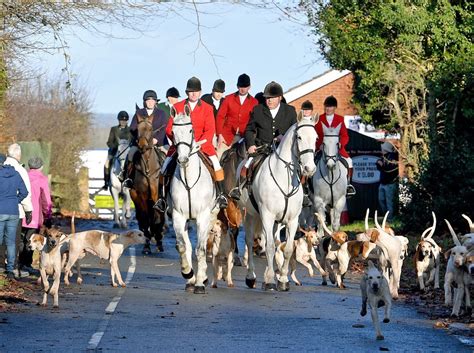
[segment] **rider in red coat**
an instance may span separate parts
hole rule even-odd
[[[246,127],[250,118],[250,114],[252,110],[258,103],[258,101],[248,93],[251,87],[250,82],[250,77],[244,73],[238,77],[237,85],[238,91],[226,96],[223,103],[218,112],[216,122],[216,128],[218,140],[217,152],[219,159],[225,151],[242,136],[243,137]]]
[[[208,156],[212,163],[215,171],[216,184],[218,192],[217,199],[220,208],[227,208],[227,200],[225,196],[223,183],[224,179],[224,172],[217,157],[215,149],[212,143],[215,133],[215,123],[213,110],[212,106],[200,99],[202,89],[200,79],[193,77],[187,81],[186,93],[188,98],[175,104],[174,107],[177,113],[183,113],[185,105],[189,106],[191,113],[191,121],[196,142],[207,140],[201,146],[201,151]],[[176,148],[173,146],[169,149],[167,157],[161,169],[160,184],[162,192],[160,197],[155,206],[159,210],[163,212],[166,210],[166,181],[163,179],[168,176],[167,169],[168,165],[176,153]],[[169,117],[166,133],[170,141],[173,141],[172,126],[173,128],[173,117]]]
[[[347,129],[345,125],[343,116],[334,113],[337,107],[337,99],[333,96],[329,96],[324,100],[325,113],[319,116],[319,120],[316,124],[315,127],[318,137],[316,146],[316,150],[320,150],[324,140],[323,124],[327,127],[336,127],[341,123],[341,127],[339,131],[339,142],[340,146],[339,151],[340,156],[344,158],[348,166],[348,178],[347,195],[352,196],[356,194],[354,187],[350,184],[353,171],[353,167],[352,160],[345,148],[349,141],[349,137]]]

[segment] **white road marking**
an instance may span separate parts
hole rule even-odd
[[[98,326],[97,330],[91,337],[88,343],[87,350],[95,350],[98,346],[107,328],[109,321],[115,310],[126,288],[120,288],[117,296],[113,298],[106,308],[105,313],[103,317]],[[129,248],[130,256],[131,263],[128,269],[127,274],[125,281],[126,285],[128,286],[132,279],[136,270],[136,266],[135,247]]]

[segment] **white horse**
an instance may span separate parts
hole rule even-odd
[[[185,290],[193,290],[195,294],[204,294],[207,277],[206,249],[211,213],[215,206],[216,195],[213,178],[197,153],[205,141],[195,142],[189,107],[185,105],[185,113],[171,112],[174,118],[172,130],[177,151],[177,166],[171,182],[170,193],[173,224],[176,236],[176,246],[181,259],[181,274],[187,281]],[[197,232],[196,256],[198,263],[196,276],[192,267],[192,247],[189,237],[187,224],[188,220],[196,220]]]
[[[341,125],[333,128],[323,125],[324,139],[322,156],[317,165],[317,170],[312,179],[314,193],[312,199],[315,210],[322,218],[325,222],[325,214],[327,207],[330,211],[332,229],[335,231],[339,230],[340,224],[340,217],[346,203],[347,175],[347,167],[341,162],[339,154],[339,132]],[[322,232],[321,226],[318,231]]]
[[[125,159],[128,153],[130,146],[128,140],[122,139],[119,142],[118,149],[112,161],[112,167],[110,178],[110,187],[109,189],[114,202],[114,220],[115,222],[114,227],[127,228],[127,221],[131,216],[130,206],[131,202],[130,192],[128,188],[124,187],[122,183],[118,178],[118,176],[124,167]],[[121,215],[119,215],[119,199],[121,194],[123,198],[122,209]]]
[[[315,172],[314,153],[317,135],[314,128],[316,116],[303,118],[300,112],[296,124],[289,128],[277,149],[264,160],[261,167],[258,171],[249,190],[245,189],[239,202],[246,207],[247,212],[245,220],[246,243],[248,254],[248,269],[246,277],[246,283],[248,287],[255,288],[256,284],[255,264],[253,258],[253,248],[254,234],[263,230],[261,242],[266,252],[267,264],[264,276],[263,289],[289,291],[288,270],[289,262],[293,251],[295,234],[298,227],[298,217],[301,211],[303,199],[303,192],[300,181],[301,175],[311,176]],[[286,225],[286,246],[284,252],[284,260],[277,286],[275,284],[274,259],[275,251],[275,243],[279,238],[279,231],[282,225]],[[279,226],[274,226],[277,221]]]

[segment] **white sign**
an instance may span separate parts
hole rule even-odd
[[[356,183],[363,184],[371,184],[376,183],[380,181],[380,173],[376,167],[376,162],[379,158],[379,157],[367,155],[363,155],[361,156],[357,156],[352,158],[353,162],[353,174],[352,181]]]

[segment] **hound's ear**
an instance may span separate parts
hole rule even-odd
[[[175,117],[177,114],[177,112],[174,106],[171,106],[170,113],[170,115],[172,118],[176,118]]]
[[[191,109],[189,105],[187,104],[185,104],[184,111],[187,116],[190,116],[191,114]]]
[[[48,228],[46,226],[42,225],[40,228],[39,233],[37,233],[41,235],[44,236]]]
[[[370,269],[371,268],[375,268],[375,267],[374,263],[370,260],[368,262],[368,268]]]
[[[445,259],[448,260],[451,254],[451,250],[453,249],[448,249],[450,250],[447,250],[444,254]]]
[[[307,232],[304,228],[300,227],[299,226],[299,231],[303,233],[304,234],[308,233]]]

